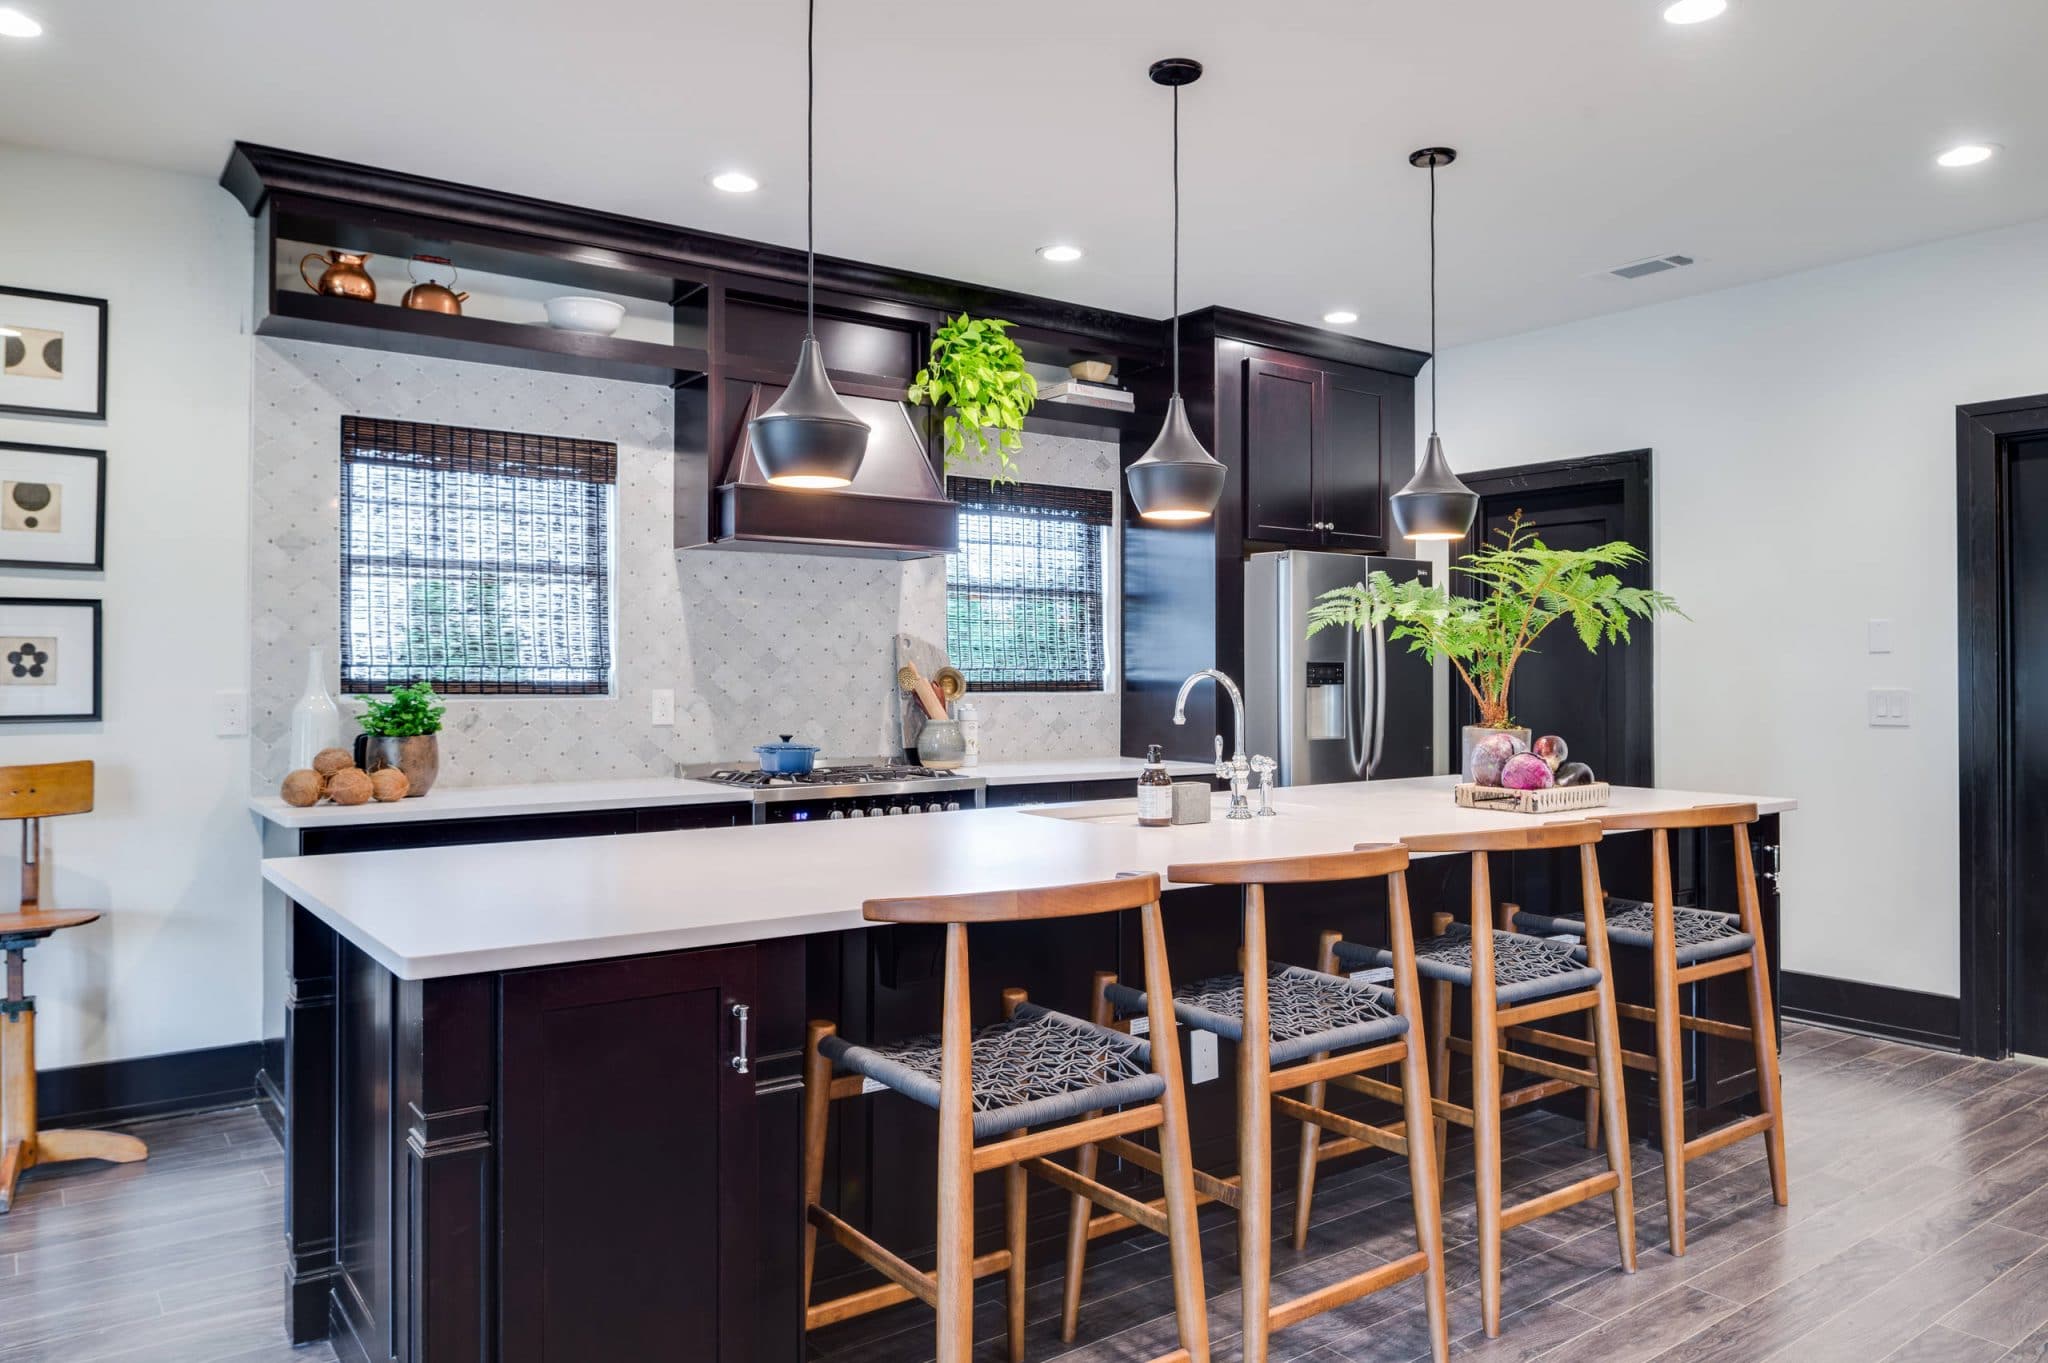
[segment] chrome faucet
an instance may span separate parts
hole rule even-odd
[[[1225,674],[1215,669],[1203,669],[1186,678],[1178,694],[1173,719],[1176,725],[1185,725],[1185,703],[1195,685],[1205,678],[1211,679],[1229,695],[1234,708],[1237,745],[1234,756],[1226,761],[1223,757],[1223,739],[1219,732],[1215,739],[1215,776],[1230,779],[1231,801],[1227,818],[1234,820],[1250,819],[1252,815],[1247,799],[1251,767],[1243,746],[1245,720],[1242,694],[1236,684]]]

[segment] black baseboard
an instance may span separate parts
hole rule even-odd
[[[257,1041],[239,1044],[41,1071],[37,1084],[38,1124],[45,1128],[99,1126],[249,1101],[257,1095],[256,1075],[263,1062],[263,1045]]]
[[[1960,1049],[1960,1001],[1956,997],[1925,993],[1848,980],[1782,971],[1779,1003],[1785,1017],[1948,1050]]]

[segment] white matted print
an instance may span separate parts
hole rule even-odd
[[[0,413],[104,419],[106,414],[107,305],[106,300],[0,286]]]
[[[99,720],[101,706],[101,605],[97,600],[42,598],[0,598],[0,723],[49,723]]]
[[[0,568],[47,568],[97,571],[103,567],[105,453],[74,448],[0,442]]]

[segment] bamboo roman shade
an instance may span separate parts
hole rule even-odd
[[[947,558],[948,652],[952,662],[975,688],[1014,691],[1092,691],[1106,688],[1105,563],[1115,500],[1107,490],[949,478],[948,491],[959,507],[958,550]]]
[[[618,451],[609,443],[351,416],[343,418],[341,438],[341,687],[376,693],[424,679],[448,694],[605,694],[611,676],[610,545]]]

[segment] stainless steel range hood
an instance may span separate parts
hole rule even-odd
[[[929,458],[925,438],[902,403],[843,394],[845,402],[872,430],[866,455],[852,483],[844,489],[810,490],[777,487],[765,480],[748,438],[752,419],[771,405],[779,390],[769,385],[755,384],[718,492],[714,539],[705,547],[909,559],[948,553],[957,548],[957,512]]]

